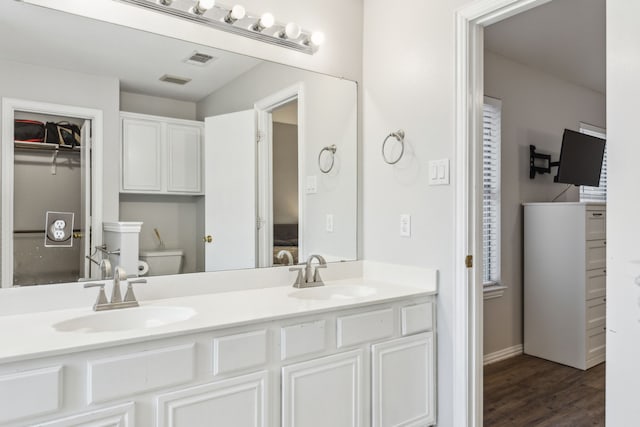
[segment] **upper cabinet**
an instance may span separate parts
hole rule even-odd
[[[195,195],[202,194],[202,165],[203,123],[199,122],[129,113],[121,113],[122,129],[122,139],[121,143],[122,159],[121,192],[130,193],[171,194],[188,194]]]

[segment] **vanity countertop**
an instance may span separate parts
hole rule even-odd
[[[189,333],[202,332],[303,315],[315,314],[328,311],[366,306],[411,297],[427,296],[436,294],[436,287],[419,287],[363,278],[327,281],[327,286],[352,286],[363,285],[376,290],[375,294],[346,299],[300,299],[289,295],[300,290],[289,286],[263,288],[145,301],[140,302],[140,307],[183,307],[192,309],[197,313],[190,319],[154,328],[101,332],[63,332],[57,330],[51,325],[94,313],[91,307],[13,315],[0,317],[0,363],[4,363],[89,350],[101,347],[146,341]],[[132,310],[137,308],[128,308],[109,312]]]

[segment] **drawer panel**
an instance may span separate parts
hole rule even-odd
[[[586,210],[586,240],[604,240],[606,237],[606,210]]]
[[[91,361],[88,362],[88,379],[89,389],[88,404],[102,402],[143,392],[167,387],[194,380],[195,344],[189,344],[180,346],[151,350]]]
[[[326,320],[321,320],[317,321],[288,326],[281,328],[281,360],[285,360],[299,356],[311,354],[324,351],[326,348]]]
[[[589,270],[586,274],[586,300],[590,300],[596,298],[603,298],[606,294],[606,269],[602,268],[602,269]]]
[[[432,330],[433,326],[433,312],[432,303],[429,302],[405,307],[401,308],[401,323],[402,335],[409,335],[421,332]]]
[[[587,336],[587,352],[586,359],[589,360],[594,359],[601,358],[605,356],[606,348],[606,334],[605,327],[598,327],[588,331]]]
[[[349,346],[391,337],[394,331],[393,309],[387,309],[353,315],[349,316],[339,317],[337,323],[337,334],[338,348]]]
[[[213,369],[214,375],[261,366],[267,364],[267,332],[263,330],[234,335],[213,339]]]
[[[606,304],[604,298],[598,298],[587,302],[586,317],[586,328],[589,330],[598,327],[602,328],[606,322]]]
[[[21,372],[0,376],[0,423],[6,422],[26,417],[30,417],[54,412],[60,409],[62,398],[62,366]]]
[[[597,240],[593,241],[588,241],[586,244],[586,270],[598,269],[606,268],[606,241],[602,240]]]

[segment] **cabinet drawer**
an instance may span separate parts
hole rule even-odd
[[[605,327],[598,327],[593,329],[592,329],[587,332],[587,350],[586,359],[589,360],[601,358],[605,357],[606,347],[606,332]]]
[[[408,335],[431,330],[433,326],[433,311],[431,302],[423,303],[401,308],[401,321],[402,335]]]
[[[54,412],[60,409],[62,398],[62,366],[26,371],[0,376],[0,424],[13,420],[28,417]]]
[[[604,298],[596,298],[598,299],[591,300],[587,302],[586,315],[586,329],[590,330],[591,329],[598,327],[602,328],[605,324],[606,320],[606,303]]]
[[[190,344],[173,347],[169,347],[95,360],[88,362],[88,403],[91,404],[120,398],[149,391],[173,386],[193,380],[195,376],[195,344]]]
[[[603,268],[601,269],[590,270],[586,272],[586,300],[590,300],[596,298],[601,298],[605,296],[606,292],[606,269]]]
[[[263,330],[227,336],[214,339],[213,344],[213,369],[214,375],[262,366],[267,363],[267,332]]]
[[[326,320],[319,320],[319,321],[303,323],[289,326],[281,328],[281,360],[285,360],[300,356],[321,352],[325,350],[326,346]]]
[[[597,240],[593,241],[588,241],[586,244],[586,270],[600,269],[605,268],[606,264],[606,241],[602,240]]]
[[[586,240],[602,240],[606,238],[606,210],[586,210]]]
[[[337,318],[337,334],[338,348],[349,346],[391,337],[394,331],[393,309],[390,308],[381,310],[359,314]]]

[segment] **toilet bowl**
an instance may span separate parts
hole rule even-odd
[[[142,275],[153,276],[179,274],[181,271],[183,254],[185,253],[181,250],[154,250],[152,251],[140,251],[140,260],[144,262],[148,265],[148,272]]]

